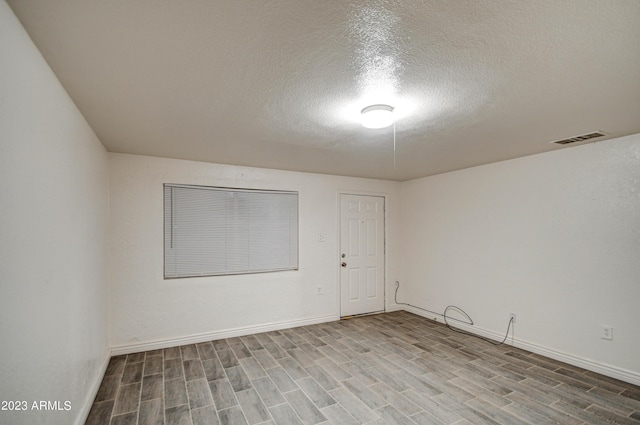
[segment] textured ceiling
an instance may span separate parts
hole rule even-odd
[[[77,0],[8,0],[10,5],[108,151],[262,167],[399,180],[404,180],[561,148],[547,142],[599,130],[612,137],[640,132],[640,1],[531,0],[517,1],[263,0],[259,1]],[[369,130],[359,125],[359,110],[372,103],[389,103],[397,110],[395,167],[393,129]]]

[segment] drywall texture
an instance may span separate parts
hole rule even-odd
[[[27,401],[27,411],[0,411],[0,424],[77,424],[83,421],[109,352],[106,295],[106,245],[108,202],[107,154],[5,2],[0,1],[0,159],[0,284],[0,339],[2,346],[0,369],[0,401]],[[64,409],[41,411],[32,409],[34,400],[52,402],[47,408]]]
[[[273,325],[337,319],[339,315],[338,286],[339,273],[338,218],[338,192],[343,190],[387,195],[387,283],[397,276],[399,223],[398,183],[394,182],[252,168],[122,154],[110,154],[110,232],[111,344],[115,350],[140,344],[194,338],[215,333],[253,331]],[[241,188],[291,190],[299,192],[299,270],[270,273],[163,280],[163,183],[191,184]],[[318,285],[322,286],[324,295],[316,295]],[[319,241],[319,233],[325,234],[325,242]]]
[[[406,182],[401,186],[403,267],[405,274],[399,294],[401,300],[438,312],[451,303],[468,311],[478,327],[502,334],[506,331],[510,312],[516,313],[515,338],[562,353],[640,374],[640,341],[638,337],[640,284],[640,134],[614,140],[580,146]],[[613,326],[613,341],[601,339],[602,324]]]
[[[599,128],[625,134],[640,132],[640,86],[638,76],[640,65],[640,0],[532,0],[512,1],[481,0],[451,1],[436,0],[206,1],[166,1],[9,0],[14,9],[107,148],[113,152],[383,179],[405,180],[555,149],[545,141],[577,135]],[[381,103],[393,106],[397,125],[397,168],[391,161],[393,129],[371,131],[360,126],[360,111],[367,106]]]

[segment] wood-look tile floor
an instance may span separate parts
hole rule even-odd
[[[204,343],[114,357],[110,362],[86,424],[115,425],[291,424],[375,425],[390,424],[533,424],[640,424],[640,388],[506,345],[495,346],[476,338],[451,331],[442,325],[406,312],[394,312]]]

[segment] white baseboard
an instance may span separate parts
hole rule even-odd
[[[640,373],[631,371],[606,364],[596,362],[592,360],[559,351],[515,338],[508,337],[505,343],[521,349],[569,364],[629,383],[640,386]],[[504,335],[475,326],[467,325],[460,323],[456,323],[455,327],[470,333],[485,337],[495,341],[503,341]],[[395,305],[393,310],[387,307],[387,311],[404,310],[438,322],[443,323],[442,317],[431,314],[410,306],[403,306]]]
[[[392,305],[387,305],[385,309],[385,312],[392,312],[396,311],[405,310],[404,306],[397,304],[390,304]],[[407,311],[409,311],[408,309]]]
[[[210,341],[302,326],[340,320],[339,316],[335,315],[324,316],[290,321],[278,322],[191,335],[180,337],[112,347],[111,356],[120,355]],[[513,346],[560,361],[629,383],[640,386],[640,373],[605,364],[599,363],[592,360],[559,351],[523,340],[508,338],[506,343]],[[502,341],[504,335],[479,327],[457,323],[456,326],[465,331],[497,341]],[[443,323],[441,316],[437,316],[406,305],[393,304],[386,306],[386,312],[404,310],[438,322]],[[90,401],[92,401],[99,387],[101,378],[94,386],[94,391]],[[101,379],[104,374],[108,362],[107,358],[102,370]],[[90,403],[85,414],[87,414],[91,406]]]
[[[276,322],[266,324],[236,328],[225,330],[190,335],[181,337],[124,345],[113,347],[111,352],[112,356],[173,347],[178,346],[205,342],[215,340],[236,337],[271,331],[334,321],[339,320],[339,316],[333,315],[317,317],[290,321]]]
[[[92,384],[83,403],[78,415],[74,423],[76,425],[81,425],[85,424],[96,396],[106,372],[111,356],[111,351],[106,349],[99,372]]]

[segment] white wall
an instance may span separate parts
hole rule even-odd
[[[153,347],[238,334],[278,327],[338,319],[339,315],[338,286],[339,271],[338,234],[338,190],[347,190],[387,194],[387,281],[393,281],[398,275],[399,202],[398,197],[399,183],[373,180],[252,168],[120,154],[110,154],[110,209],[111,223],[110,254],[111,320],[112,345],[116,353],[148,349]],[[291,190],[299,191],[299,270],[282,272],[220,277],[211,277],[163,280],[163,183],[193,184],[230,187]],[[318,242],[318,233],[326,233],[326,242]],[[323,285],[325,295],[316,295],[316,288]]]
[[[438,312],[453,303],[470,313],[478,328],[504,335],[511,311],[516,313],[515,338],[540,351],[570,360],[584,361],[583,366],[605,368],[604,372],[640,383],[640,161],[640,134],[614,140],[585,145],[406,182],[401,185],[402,219],[402,253],[404,277],[399,294],[401,300]],[[602,324],[613,325],[614,341],[600,339]]]
[[[54,411],[0,412],[0,424],[64,424],[81,423],[93,397],[109,352],[106,295],[106,246],[108,203],[107,154],[5,2],[0,0],[0,173],[0,340],[2,345],[0,367],[0,400],[25,400],[31,409],[33,401],[71,401],[71,411]]]

